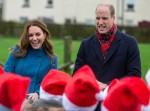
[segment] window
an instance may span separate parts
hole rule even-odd
[[[133,26],[133,20],[129,19],[126,19],[126,25],[129,26]]]
[[[46,24],[50,24],[54,23],[54,20],[51,18],[42,17],[44,18],[42,19]]]
[[[86,19],[85,24],[90,25],[95,25],[95,20],[93,19]]]
[[[127,11],[134,11],[134,4],[127,4]]]
[[[29,7],[29,0],[23,0],[23,3],[22,7]]]
[[[53,18],[43,17],[38,17],[38,19],[42,20],[44,23],[49,24],[53,24],[54,22]]]
[[[28,18],[26,17],[20,17],[20,22],[23,23],[27,22],[28,20]]]
[[[71,20],[72,19],[66,18],[65,20],[65,24],[71,24],[72,23]]]
[[[53,8],[53,0],[47,0],[46,8]]]

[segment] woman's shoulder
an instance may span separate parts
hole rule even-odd
[[[54,60],[58,59],[58,56],[57,55],[53,55],[52,58]]]
[[[17,43],[16,46],[15,44],[11,50],[17,53],[20,53],[19,48],[20,50],[20,47]]]
[[[58,65],[58,56],[57,55],[53,55],[51,58],[51,67],[55,69],[57,69]]]

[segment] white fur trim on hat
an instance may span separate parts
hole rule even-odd
[[[103,104],[102,102],[101,104],[101,110],[99,111],[109,111]]]
[[[6,107],[0,104],[0,111],[13,111],[13,110]]]
[[[150,102],[149,105],[146,106],[142,105],[141,110],[142,111],[150,111]]]
[[[65,110],[68,111],[73,111],[71,110],[76,111],[94,111],[96,109],[98,102],[95,104],[91,106],[87,107],[81,107],[74,104],[70,101],[68,99],[64,93],[63,96],[62,103],[63,105]]]
[[[150,89],[150,69],[149,69],[145,77],[145,79]]]
[[[50,94],[46,92],[41,88],[43,87],[40,87],[40,98],[47,100],[53,100],[57,101],[62,104],[62,95],[56,95]]]

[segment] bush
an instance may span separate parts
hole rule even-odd
[[[79,24],[67,24],[63,25],[55,24],[47,24],[49,30],[53,38],[54,37],[60,39],[67,35],[71,35],[73,40],[80,40],[88,37],[92,35],[95,31],[95,26]],[[22,33],[24,25],[24,24],[17,23],[13,22],[4,22],[0,21],[0,34],[1,36],[16,37],[20,37]],[[121,30],[125,30],[126,33],[131,35],[135,37],[139,43],[150,43],[150,34],[149,27],[142,28],[140,27],[117,27]]]

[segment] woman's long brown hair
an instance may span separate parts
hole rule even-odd
[[[20,43],[18,44],[16,44],[17,50],[13,50],[13,53],[15,57],[23,57],[25,56],[27,52],[27,48],[28,48],[30,44],[29,43],[28,34],[28,30],[30,26],[36,26],[40,28],[41,28],[41,29],[46,36],[45,41],[43,43],[42,47],[47,54],[51,57],[54,55],[53,46],[52,42],[50,40],[50,34],[45,23],[40,20],[32,20],[30,21],[29,21],[25,24],[23,32],[21,36]]]

